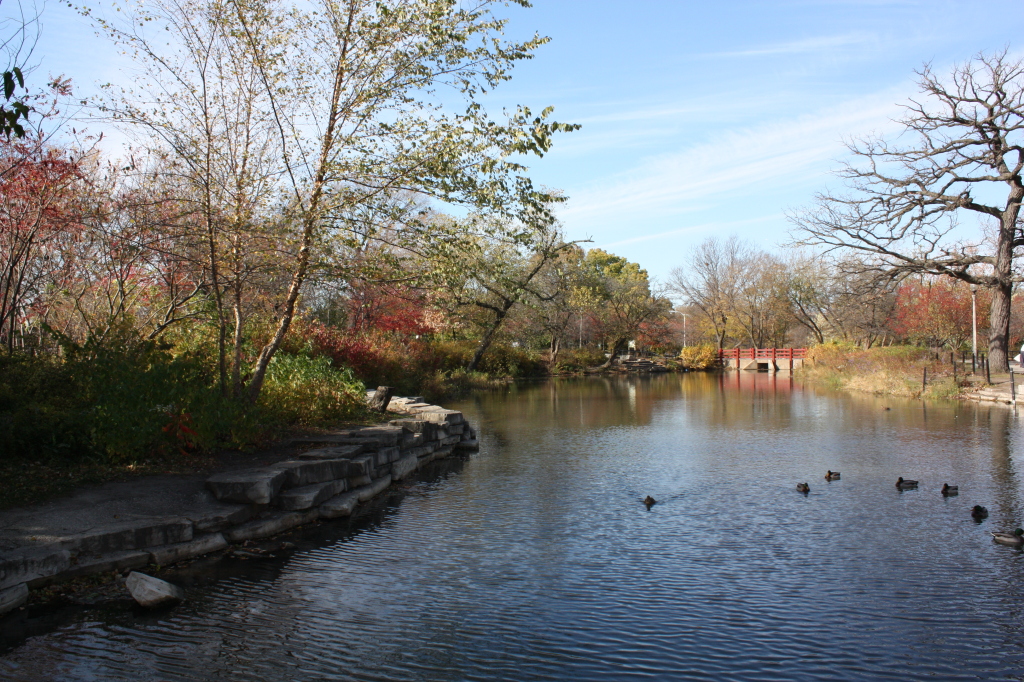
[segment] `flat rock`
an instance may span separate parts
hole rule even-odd
[[[358,503],[360,494],[358,491],[350,491],[337,496],[320,505],[319,509],[321,517],[330,519],[351,515]]]
[[[176,517],[167,517],[158,519],[132,519],[110,523],[89,533],[62,541],[62,545],[73,551],[97,554],[117,552],[191,540],[193,531],[192,522],[186,518]]]
[[[416,419],[437,423],[456,424],[461,424],[464,420],[463,414],[458,411],[446,409],[434,406],[428,406],[428,408],[421,409],[416,412]]]
[[[357,477],[351,477],[347,479],[349,490],[368,485],[372,482],[372,476],[369,474],[365,474]]]
[[[248,522],[237,527],[226,530],[223,534],[230,543],[237,543],[272,536],[298,526],[315,520],[320,516],[317,508],[306,512],[294,511],[286,511],[271,513],[259,519]]]
[[[401,457],[401,453],[399,447],[384,447],[377,451],[374,456],[376,467],[381,467],[396,461]]]
[[[277,503],[280,508],[286,510],[300,510],[309,509],[318,505],[347,490],[347,482],[344,478],[290,489],[283,492],[278,496]]]
[[[234,504],[218,502],[210,508],[203,509],[193,514],[189,514],[187,518],[192,521],[194,532],[199,533],[205,533],[216,532],[252,519],[258,512],[257,506],[253,504]]]
[[[19,584],[12,587],[0,590],[0,615],[7,613],[21,606],[28,600],[29,592],[28,586],[24,584]]]
[[[105,572],[131,570],[144,567],[150,562],[150,552],[145,549],[138,549],[98,555],[79,555],[73,565],[67,570],[56,576],[35,580],[29,583],[30,587],[34,589],[48,585],[54,582]]]
[[[377,440],[383,447],[398,446],[404,434],[403,428],[389,425],[383,425],[381,426],[365,427],[351,432],[352,436],[358,438],[369,438]]]
[[[166,581],[138,572],[132,571],[126,581],[126,587],[135,601],[144,607],[151,608],[177,603],[185,600],[185,593],[183,589]]]
[[[364,475],[370,475],[376,466],[376,454],[362,455],[355,457],[348,461],[350,465],[347,473],[347,477],[356,477]]]
[[[476,438],[462,440],[455,444],[455,449],[461,451],[475,451],[479,450],[479,443]]]
[[[281,489],[288,477],[287,471],[277,468],[259,468],[227,472],[216,474],[207,479],[206,485],[218,500],[258,504],[269,504]]]
[[[70,567],[71,553],[66,549],[54,547],[34,547],[14,553],[5,552],[5,556],[0,561],[0,589],[5,589],[37,579],[50,577],[66,570]]]
[[[391,483],[391,476],[384,476],[352,491],[358,494],[358,501],[363,502],[368,501],[388,488]]]
[[[401,480],[410,474],[415,472],[419,466],[420,462],[419,458],[415,455],[408,455],[391,464],[391,477],[395,480]]]
[[[281,462],[270,467],[286,472],[286,479],[283,489],[296,488],[348,477],[354,470],[352,459],[342,458],[338,459],[297,460]]]
[[[229,544],[223,534],[218,532],[204,535],[196,538],[189,542],[179,543],[152,548],[149,553],[149,559],[153,564],[164,565],[185,560],[205,554],[225,549]]]
[[[296,457],[299,459],[348,459],[364,452],[365,450],[365,443],[350,445],[342,445],[315,449],[301,454]]]

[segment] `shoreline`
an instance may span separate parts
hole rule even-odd
[[[78,580],[88,585],[92,576],[122,574],[135,569],[169,566],[215,553],[238,552],[239,548],[315,521],[349,517],[393,485],[433,461],[478,449],[476,434],[460,412],[423,402],[418,398],[393,398],[386,410],[392,418],[384,424],[302,436],[292,439],[290,445],[308,448],[294,458],[255,468],[235,468],[212,475],[153,476],[80,490],[69,496],[34,505],[0,511],[0,618],[25,607],[33,592]]]

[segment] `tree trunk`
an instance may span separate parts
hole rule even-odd
[[[620,337],[615,340],[612,347],[611,354],[607,361],[598,368],[601,369],[605,369],[609,368],[616,358],[620,351],[625,349],[627,344],[627,339],[624,337]]]
[[[990,310],[989,357],[991,366],[1002,371],[1008,371],[1009,354],[1008,349],[1009,340],[1012,285],[1007,283],[992,288],[993,295]]]
[[[473,356],[466,369],[469,372],[475,371],[484,354],[491,344],[496,333],[515,301],[505,301],[502,308],[495,311],[495,320],[493,324],[481,340]]]

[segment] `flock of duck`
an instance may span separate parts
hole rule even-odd
[[[1024,546],[1024,529],[1019,528],[1011,533],[990,531],[994,541],[1001,544],[1018,547]],[[901,475],[897,480],[895,485],[898,490],[910,490],[918,488],[919,480],[904,479]],[[988,510],[984,506],[976,505],[972,508],[971,515],[974,519],[979,521],[988,517]],[[958,486],[951,486],[944,482],[940,492],[944,497],[955,496],[959,494]],[[829,482],[841,479],[841,473],[828,470],[824,479]],[[807,481],[796,485],[797,491],[806,495],[811,491]],[[655,502],[649,495],[645,503],[649,507]]]

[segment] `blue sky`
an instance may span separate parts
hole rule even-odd
[[[535,0],[532,9],[509,8],[509,36],[520,37],[536,31],[553,39],[486,103],[495,108],[523,103],[536,110],[553,104],[557,120],[583,124],[582,130],[560,137],[547,157],[532,162],[532,176],[541,184],[566,191],[571,201],[559,211],[568,235],[634,260],[661,279],[685,260],[688,249],[708,237],[736,234],[769,249],[789,239],[785,212],[809,204],[815,192],[835,183],[829,173],[843,153],[842,139],[873,133],[895,134],[900,103],[916,93],[914,70],[929,61],[940,74],[977,53],[1018,47],[1015,38],[1024,27],[1024,2],[1003,0],[972,2],[856,0],[698,2],[659,0]],[[43,10],[43,34],[34,56],[41,73],[69,75],[84,93],[95,83],[120,78],[114,47],[99,39],[71,9],[52,0]]]

